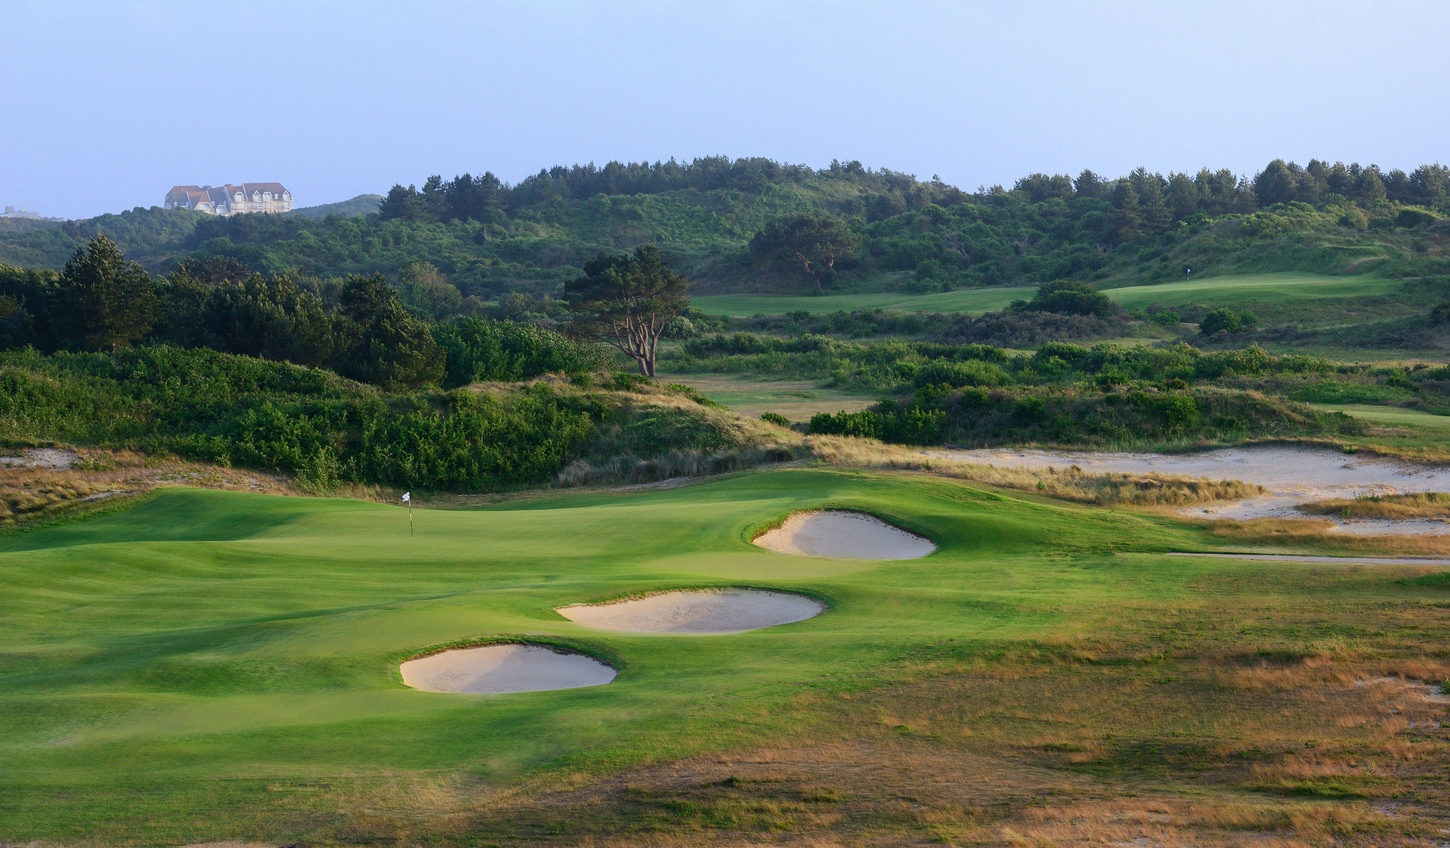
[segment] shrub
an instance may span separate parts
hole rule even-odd
[[[549,373],[580,374],[607,368],[610,359],[600,347],[570,339],[558,333],[530,325],[473,317],[455,323],[434,328],[434,337],[446,352],[446,384],[455,387],[481,381],[518,381]]]
[[[1236,334],[1247,330],[1257,325],[1259,319],[1250,312],[1238,312],[1225,308],[1220,308],[1207,313],[1200,322],[1200,333],[1206,336],[1212,336],[1221,333]]]
[[[1083,283],[1058,279],[1040,286],[1032,300],[1022,306],[1020,311],[1049,312],[1061,314],[1106,317],[1122,311],[1108,296]]]

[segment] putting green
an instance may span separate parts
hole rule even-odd
[[[426,822],[429,794],[411,795],[408,786],[505,786],[527,773],[561,769],[603,775],[643,763],[786,738],[823,720],[801,697],[870,687],[931,645],[1011,644],[1116,628],[1173,598],[1201,602],[1204,575],[1269,573],[1276,565],[1156,555],[1201,545],[1195,531],[1158,519],[1010,496],[932,477],[785,468],[655,492],[556,494],[474,511],[417,510],[412,536],[403,509],[371,503],[173,488],[124,511],[0,539],[0,838],[169,845],[236,838],[346,842],[362,838],[371,809],[415,810]],[[817,597],[830,608],[819,617],[746,633],[706,636],[601,632],[564,619],[554,608],[661,589],[729,585],[783,589]],[[610,685],[502,695],[431,694],[404,687],[398,663],[432,647],[510,636],[580,648],[619,669]],[[784,556],[750,545],[751,531],[792,511],[821,508],[867,511],[934,541],[939,549],[926,559],[877,563]]]

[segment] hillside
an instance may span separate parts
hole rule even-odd
[[[284,218],[251,214],[218,219],[181,210],[141,209],[48,227],[0,231],[0,263],[56,269],[95,233],[104,233],[153,273],[169,273],[182,258],[232,257],[256,271],[326,278],[376,270],[394,277],[412,262],[428,262],[464,294],[489,300],[511,291],[553,294],[594,255],[656,241],[675,257],[702,294],[737,292],[809,293],[813,279],[789,253],[756,238],[770,225],[797,213],[840,219],[848,242],[823,278],[826,291],[926,294],[984,286],[1021,286],[1066,277],[1111,287],[1178,280],[1190,266],[1200,275],[1284,271],[1412,277],[1450,272],[1450,170],[1435,164],[1406,173],[1312,161],[1307,169],[1275,160],[1251,181],[1225,171],[1162,175],[1139,170],[1111,181],[1087,171],[1075,178],[1037,174],[976,192],[852,162],[817,170],[758,159],[710,158],[681,163],[556,167],[510,186],[490,175],[431,178],[420,188],[397,185],[366,215],[375,195],[302,210]]]
[[[376,213],[383,199],[381,195],[364,193],[345,201],[305,207],[294,208],[290,212],[284,213],[282,217],[300,217],[315,220],[319,220],[331,215],[340,215],[346,217],[367,215]]]

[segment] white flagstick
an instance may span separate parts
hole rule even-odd
[[[411,498],[409,492],[405,492],[402,496],[402,501],[408,505],[409,513],[410,537],[413,535],[413,519],[411,509]]]

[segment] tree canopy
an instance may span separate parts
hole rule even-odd
[[[149,275],[137,263],[128,261],[113,241],[99,234],[83,249],[77,249],[61,274],[57,292],[63,307],[58,313],[59,323],[66,327],[66,334],[71,346],[87,350],[118,350],[145,336],[155,324],[157,303]]]
[[[569,282],[565,290],[574,330],[581,334],[599,338],[636,360],[643,375],[654,377],[657,343],[669,323],[690,305],[687,292],[690,286],[685,277],[675,272],[655,244],[638,246],[630,255],[601,255],[584,265],[585,274]]]
[[[815,294],[821,292],[823,282],[833,273],[836,262],[859,246],[861,238],[851,231],[840,217],[827,214],[797,213],[776,218],[752,238],[751,249],[758,257],[788,264],[799,264],[803,271],[811,277]]]

